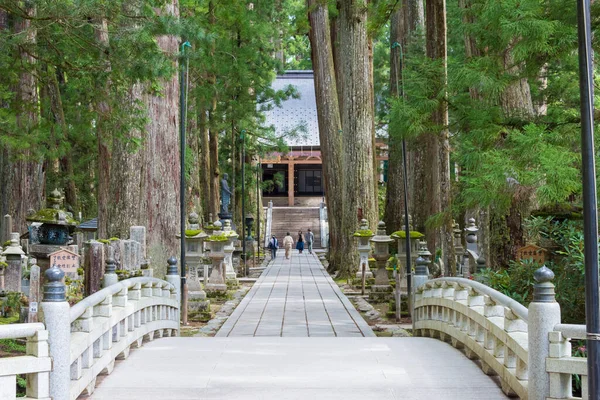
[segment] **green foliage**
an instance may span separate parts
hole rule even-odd
[[[581,221],[557,221],[550,218],[534,218],[529,221],[528,227],[531,237],[544,237],[555,244],[550,248],[554,256],[554,261],[545,263],[547,267],[553,270],[555,277],[554,281],[557,300],[561,306],[562,317],[564,323],[583,323],[585,319],[585,294],[582,289],[585,285],[585,268],[583,260],[583,238]],[[527,260],[519,262],[511,262],[509,266],[498,271],[486,270],[481,275],[482,280],[491,287],[522,303],[526,306],[531,302],[534,282],[533,274],[540,265]]]
[[[203,232],[201,229],[196,229],[198,230],[187,230],[185,231],[185,235],[188,237],[193,237],[198,235]]]
[[[400,230],[395,232],[390,235],[392,238],[396,239],[400,238],[401,239],[405,239],[406,237],[406,233],[404,230]],[[425,235],[417,231],[409,231],[410,237],[412,239],[419,239],[424,237]]]
[[[374,234],[371,230],[367,229],[365,230],[360,230],[356,231],[353,235],[355,237],[370,237],[374,235]]]

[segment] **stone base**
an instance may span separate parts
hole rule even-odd
[[[239,287],[239,281],[235,278],[230,278],[228,277],[226,281],[226,283],[227,289],[231,290],[238,289]]]
[[[366,272],[365,270],[366,279],[369,279],[374,277],[373,272],[369,270],[367,270]],[[362,272],[360,269],[356,274],[356,278],[361,279],[362,279]]]
[[[194,291],[189,291],[189,287],[188,290],[188,301],[191,302],[201,301],[206,299],[207,298],[207,294],[204,290]]]
[[[392,297],[393,288],[389,285],[371,285],[371,291],[369,295],[369,300],[379,303],[383,303],[389,301]]]
[[[195,322],[206,322],[211,319],[210,300],[206,300],[206,293],[202,292],[201,293],[196,292],[194,293],[190,293],[190,296],[188,304],[188,320]],[[204,299],[199,299],[193,298],[200,294],[200,296],[204,296]]]
[[[227,285],[225,284],[214,284],[208,283],[205,287],[206,294],[208,298],[226,298],[227,296]]]
[[[145,277],[153,277],[153,270],[152,268],[148,268],[146,269],[142,269],[142,276]]]

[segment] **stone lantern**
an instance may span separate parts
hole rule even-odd
[[[360,256],[360,260],[358,270],[356,274],[356,278],[362,278],[362,265],[365,264],[365,278],[372,278],[373,274],[369,267],[369,255],[371,251],[371,245],[370,240],[374,236],[373,232],[369,229],[368,225],[368,221],[362,218],[360,228],[353,234],[357,241],[357,249]]]
[[[55,189],[50,195],[47,200],[48,207],[37,212],[31,210],[26,219],[30,223],[29,230],[29,253],[38,260],[38,264],[42,269],[43,272],[50,267],[50,255],[55,252],[64,249],[76,254],[80,253],[77,245],[67,245],[70,239],[70,233],[77,227],[77,222],[73,219],[72,214],[62,209],[64,198],[59,190]]]
[[[398,259],[401,265],[403,265],[405,269],[407,264],[406,243],[406,223],[405,221],[402,230],[396,231],[390,237],[398,242]],[[411,218],[409,215],[409,232],[410,236],[409,238],[411,253],[411,265],[413,265],[418,255],[418,248],[419,240],[425,236],[423,234],[417,231],[412,230],[412,225],[410,224]]]
[[[4,290],[11,292],[21,292],[22,288],[21,286],[22,280],[22,258],[25,254],[20,245],[19,244],[19,233],[11,233],[10,245],[6,248],[2,254],[6,259],[7,266],[5,267],[4,276]]]
[[[219,231],[205,239],[209,245],[210,251],[209,255],[212,261],[212,270],[208,282],[205,286],[205,290],[209,296],[212,294],[224,293],[227,291],[227,287],[225,279],[226,270],[225,261],[224,263],[225,253],[224,249],[229,240],[227,236],[220,231]]]
[[[233,267],[233,253],[235,249],[234,243],[238,239],[239,235],[233,230],[231,224],[231,220],[225,219],[223,226],[222,231],[217,233],[223,234],[227,239],[226,243],[224,247],[224,260],[226,267],[226,275],[225,275],[227,282],[230,286],[234,287],[238,285],[237,275]]]
[[[388,274],[386,268],[386,264],[389,258],[389,244],[395,240],[386,234],[386,227],[384,222],[381,220],[378,224],[377,234],[369,240],[374,244],[374,251],[373,255],[377,263],[378,267],[375,278],[375,283],[371,288],[370,298],[375,301],[381,302],[389,300],[392,288],[389,282]]]
[[[413,280],[414,288],[415,291],[429,279],[429,266],[431,262],[430,258],[432,254],[428,250],[426,242],[422,241],[419,246],[418,257],[415,261],[415,272]]]
[[[467,250],[473,251],[477,253],[478,249],[477,243],[478,237],[477,239],[477,234],[479,230],[475,223],[475,218],[469,218],[467,228],[465,228],[466,234]]]
[[[186,265],[189,271],[188,286],[189,292],[202,291],[199,278],[201,274],[202,262],[204,255],[204,239],[209,236],[201,230],[199,223],[199,216],[194,211],[188,215],[188,228],[185,232],[186,258]]]
[[[40,244],[60,246],[67,244],[70,239],[69,234],[73,231],[77,224],[70,213],[62,209],[64,198],[58,189],[55,189],[48,198],[48,202],[49,208],[42,209],[27,216],[26,221],[40,223],[42,224],[37,227],[37,233],[31,238],[35,244],[36,237]]]

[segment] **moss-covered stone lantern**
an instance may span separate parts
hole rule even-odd
[[[35,235],[29,235],[33,243],[37,241],[42,244],[53,245],[66,245],[70,238],[70,234],[77,225],[77,221],[73,219],[72,214],[62,209],[64,197],[58,189],[55,189],[50,195],[47,200],[47,207],[27,216],[26,220],[33,223],[36,222],[42,224],[37,227]],[[30,234],[33,232],[30,229]]]
[[[362,219],[359,229],[353,235],[357,241],[357,249],[360,256],[360,260],[358,268],[356,275],[357,278],[362,278],[362,265],[365,264],[365,278],[372,278],[373,274],[369,267],[369,255],[371,251],[371,245],[370,241],[374,234],[369,228],[367,219]]]
[[[370,298],[374,301],[383,302],[388,300],[392,291],[392,288],[389,282],[388,274],[386,268],[386,264],[389,258],[389,244],[395,240],[386,234],[386,227],[384,222],[380,221],[378,224],[377,234],[369,240],[374,244],[373,258],[374,256],[378,267],[375,278],[375,283],[371,288]]]

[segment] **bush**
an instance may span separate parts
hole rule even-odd
[[[530,219],[528,226],[530,236],[544,238],[553,242],[550,250],[554,261],[545,263],[555,274],[554,282],[557,300],[561,306],[562,322],[580,324],[585,323],[585,278],[583,252],[583,235],[581,221],[572,221],[568,220],[558,221],[551,217],[543,218],[538,217]],[[508,267],[497,271],[485,270],[480,276],[481,280],[489,286],[527,306],[532,299],[534,281],[533,274],[541,265],[528,260],[517,262],[511,262]]]

